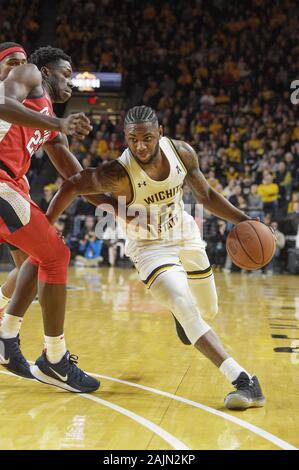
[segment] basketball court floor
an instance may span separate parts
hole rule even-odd
[[[216,280],[220,301],[220,313],[211,323],[229,351],[248,371],[258,376],[267,400],[266,408],[252,409],[241,412],[226,410],[223,405],[224,395],[233,390],[221,373],[192,347],[181,344],[177,338],[171,315],[154,302],[139,281],[133,269],[105,268],[101,269],[72,268],[70,271],[66,326],[66,340],[72,354],[79,354],[79,366],[101,379],[101,388],[93,394],[72,394],[51,386],[13,376],[0,366],[0,449],[101,449],[105,450],[132,449],[158,450],[185,449],[267,449],[274,450],[299,448],[299,400],[299,301],[298,276],[275,276],[266,278],[237,274],[216,274]],[[42,325],[39,305],[35,303],[31,307],[23,323],[21,338],[23,351],[28,360],[33,361],[39,356],[42,349]],[[5,273],[0,274],[0,284],[5,278]]]

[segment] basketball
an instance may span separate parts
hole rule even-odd
[[[249,270],[253,270],[261,268],[269,263],[275,254],[276,246],[275,238],[269,227],[259,221],[253,220],[247,220],[236,225],[230,232],[226,241],[226,249],[234,264],[241,268]]]

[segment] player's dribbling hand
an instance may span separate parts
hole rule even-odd
[[[83,139],[91,132],[92,128],[90,121],[87,116],[83,113],[76,113],[69,116],[65,118],[60,119],[60,131],[67,135],[72,135],[79,139]]]

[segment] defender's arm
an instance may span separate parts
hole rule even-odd
[[[52,163],[60,175],[65,179],[67,179],[73,176],[82,171],[82,167],[78,160],[72,153],[69,149],[69,145],[67,137],[63,134],[59,133],[54,139],[44,144],[43,147],[50,159]],[[117,202],[113,198],[105,196],[106,195],[98,194],[100,195],[86,196],[85,197],[88,201],[96,206],[103,204],[111,204],[116,210]]]

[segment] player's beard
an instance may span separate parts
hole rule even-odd
[[[153,162],[156,158],[159,153],[160,149],[159,145],[159,141],[158,141],[156,146],[154,150],[150,156],[150,158],[146,161],[145,162],[139,159],[138,156],[137,156],[133,154],[133,155],[137,161],[143,165],[147,165],[153,163]]]

